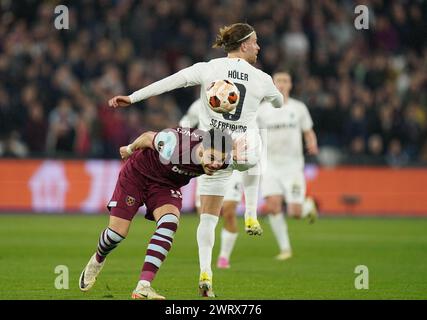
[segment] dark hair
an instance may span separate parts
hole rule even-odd
[[[223,153],[227,154],[231,152],[233,145],[233,141],[230,132],[227,130],[222,130],[213,128],[204,133],[202,143],[204,149],[208,149],[211,148],[215,150],[221,151]]]
[[[231,25],[222,27],[217,34],[216,39],[212,47],[215,48],[222,47],[226,53],[237,50],[244,41],[248,39],[247,37],[250,33],[254,31],[253,27],[246,23],[236,23]]]

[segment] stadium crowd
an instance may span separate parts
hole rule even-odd
[[[107,107],[107,100],[116,94],[127,94],[194,63],[222,56],[222,51],[210,48],[219,26],[245,20],[256,28],[261,49],[258,66],[269,74],[278,69],[289,69],[294,79],[293,96],[306,102],[313,119],[321,151],[320,161],[329,157],[322,157],[322,150],[329,154],[336,154],[340,163],[400,166],[427,164],[427,2],[371,0],[367,1],[297,0],[293,1],[273,0],[253,1],[249,0],[217,1],[118,0],[64,1],[59,2],[23,1],[1,1],[0,7],[0,157],[76,157],[117,158],[118,147],[127,144],[143,131],[160,129],[176,125],[184,112],[198,95],[198,88],[186,88],[145,101],[137,107],[117,111]],[[369,7],[369,30],[356,30],[354,7],[360,3]],[[69,29],[55,30],[55,4],[65,4],[69,9]]]

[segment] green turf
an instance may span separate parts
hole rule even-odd
[[[266,218],[262,220],[265,231],[263,237],[252,237],[240,232],[232,258],[232,268],[228,270],[214,270],[214,288],[220,299],[427,299],[427,219],[339,218],[322,218],[312,226],[303,221],[288,220],[294,255],[289,261],[281,262],[272,259],[278,250]],[[154,224],[140,217],[136,218],[127,239],[110,256],[94,288],[88,293],[79,292],[77,285],[79,274],[96,247],[98,235],[107,222],[107,216],[72,216],[0,215],[0,299],[128,299],[138,279],[148,239],[154,229]],[[196,234],[198,219],[193,215],[187,215],[182,218],[173,248],[152,285],[169,299],[197,299],[198,265]],[[357,265],[366,265],[369,269],[369,290],[356,290],[354,286],[355,275],[354,270]],[[57,275],[53,272],[57,265],[66,265],[69,269],[69,289],[57,290],[54,285]],[[220,227],[218,227],[214,257],[214,263],[219,249]]]

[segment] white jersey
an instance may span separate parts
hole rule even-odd
[[[296,170],[303,170],[304,164],[303,144],[302,133],[309,130],[313,127],[312,119],[305,104],[293,98],[289,98],[287,103],[281,108],[274,108],[268,103],[263,103],[260,108],[260,112],[257,119],[260,129],[267,129],[267,137],[265,142],[267,149],[267,171],[270,168],[280,168],[281,171],[288,172]]]
[[[199,114],[200,114],[203,107],[202,103],[200,98],[199,98],[192,103],[186,113],[179,122],[180,127],[188,127],[193,128],[198,127],[199,123]]]
[[[283,101],[283,97],[273,83],[271,76],[256,68],[243,59],[239,58],[231,58],[225,57],[203,62],[197,63],[174,74],[137,91],[129,96],[132,103],[179,88],[184,87],[199,85],[201,86],[201,101],[203,105],[202,111],[199,116],[199,129],[208,130],[212,128],[227,129],[237,132],[245,132],[253,128],[257,129],[256,118],[261,102],[266,101],[270,102],[274,107],[281,107]],[[221,79],[226,79],[235,83],[240,92],[240,97],[239,102],[236,108],[232,113],[222,114],[212,111],[209,106],[206,94],[206,89],[210,86],[212,82]]]
[[[207,130],[213,127],[221,129],[227,128],[232,131],[245,132],[249,129],[257,129],[256,118],[259,107],[263,100],[272,101],[277,100],[282,101],[281,94],[274,85],[271,77],[242,59],[234,58],[220,58],[214,59],[206,63],[198,63],[187,69],[185,74],[189,82],[196,81],[201,84],[201,102],[204,107],[204,111],[200,113],[199,118],[200,123],[199,125],[200,129]],[[222,114],[212,111],[208,104],[208,99],[206,95],[206,89],[212,82],[221,79],[228,79],[235,83],[240,92],[240,96],[239,103],[234,111],[228,114]],[[280,107],[280,103],[275,105]]]

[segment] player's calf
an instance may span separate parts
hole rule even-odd
[[[157,221],[157,228],[150,240],[147,250],[144,263],[140,277],[140,284],[147,286],[152,282],[157,272],[161,266],[171,248],[173,241],[173,239],[177,229],[179,220],[177,216],[173,214],[165,214]]]
[[[80,276],[79,281],[79,287],[81,291],[86,291],[90,290],[95,283],[98,275],[101,271],[104,265],[106,256],[114,249],[118,246],[118,245],[124,238],[113,230],[107,227],[101,234],[98,243],[97,251],[91,258],[86,266],[83,270]]]

